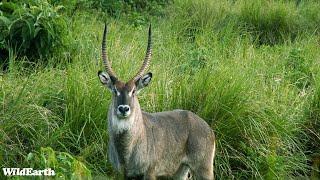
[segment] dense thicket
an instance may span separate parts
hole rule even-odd
[[[15,56],[22,57],[27,57],[29,62],[34,62],[39,59],[45,62],[48,57],[55,51],[66,47],[71,40],[68,36],[67,22],[65,17],[60,14],[61,6],[53,6],[46,1],[31,0],[33,1],[24,1],[2,2],[0,4],[0,29],[1,33],[0,38],[0,50],[1,54],[0,59],[0,63],[5,67],[2,69],[7,69],[10,58],[14,58]]]

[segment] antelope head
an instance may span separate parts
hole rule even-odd
[[[146,53],[143,63],[137,74],[133,78],[126,82],[121,81],[116,75],[112,69],[111,64],[109,61],[106,50],[106,46],[107,26],[105,25],[103,36],[102,47],[102,56],[103,64],[105,68],[106,72],[99,71],[98,75],[102,84],[108,88],[112,93],[112,109],[114,114],[120,119],[125,119],[129,117],[135,110],[135,108],[141,108],[135,104],[139,103],[138,102],[137,95],[140,90],[148,85],[151,80],[152,76],[151,72],[144,74],[149,65],[151,58],[152,53],[151,30],[151,24],[149,27],[148,37],[148,41]]]

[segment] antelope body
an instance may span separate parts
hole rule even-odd
[[[153,180],[159,177],[167,177],[175,179],[187,179],[190,172],[195,179],[214,179],[213,170],[213,164],[215,153],[215,137],[213,132],[207,123],[197,115],[189,111],[183,110],[178,110],[154,113],[148,113],[141,110],[137,96],[137,94],[140,90],[148,85],[151,80],[152,76],[150,72],[144,75],[144,72],[149,65],[151,57],[151,25],[149,28],[148,45],[145,59],[141,68],[134,78],[125,83],[118,79],[112,69],[106,53],[106,41],[107,27],[105,26],[102,44],[102,57],[107,73],[99,71],[98,75],[102,84],[106,86],[112,93],[112,101],[109,108],[108,115],[109,146],[108,155],[113,167],[120,171],[123,171],[125,179],[149,179]]]

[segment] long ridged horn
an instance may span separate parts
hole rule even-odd
[[[112,77],[116,78],[116,76],[112,69],[111,65],[108,60],[108,57],[106,51],[106,43],[107,29],[107,25],[105,22],[104,34],[103,32],[102,48],[102,54],[103,64],[109,76],[114,76]]]
[[[143,64],[142,65],[140,69],[136,75],[135,75],[133,79],[136,81],[137,80],[144,74],[144,72],[149,66],[152,54],[152,41],[151,34],[152,36],[151,31],[151,23],[149,26],[148,37],[148,41],[146,53]]]

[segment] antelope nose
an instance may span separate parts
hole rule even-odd
[[[127,105],[119,105],[118,108],[119,112],[123,113],[121,114],[126,114],[130,109],[131,108]]]

